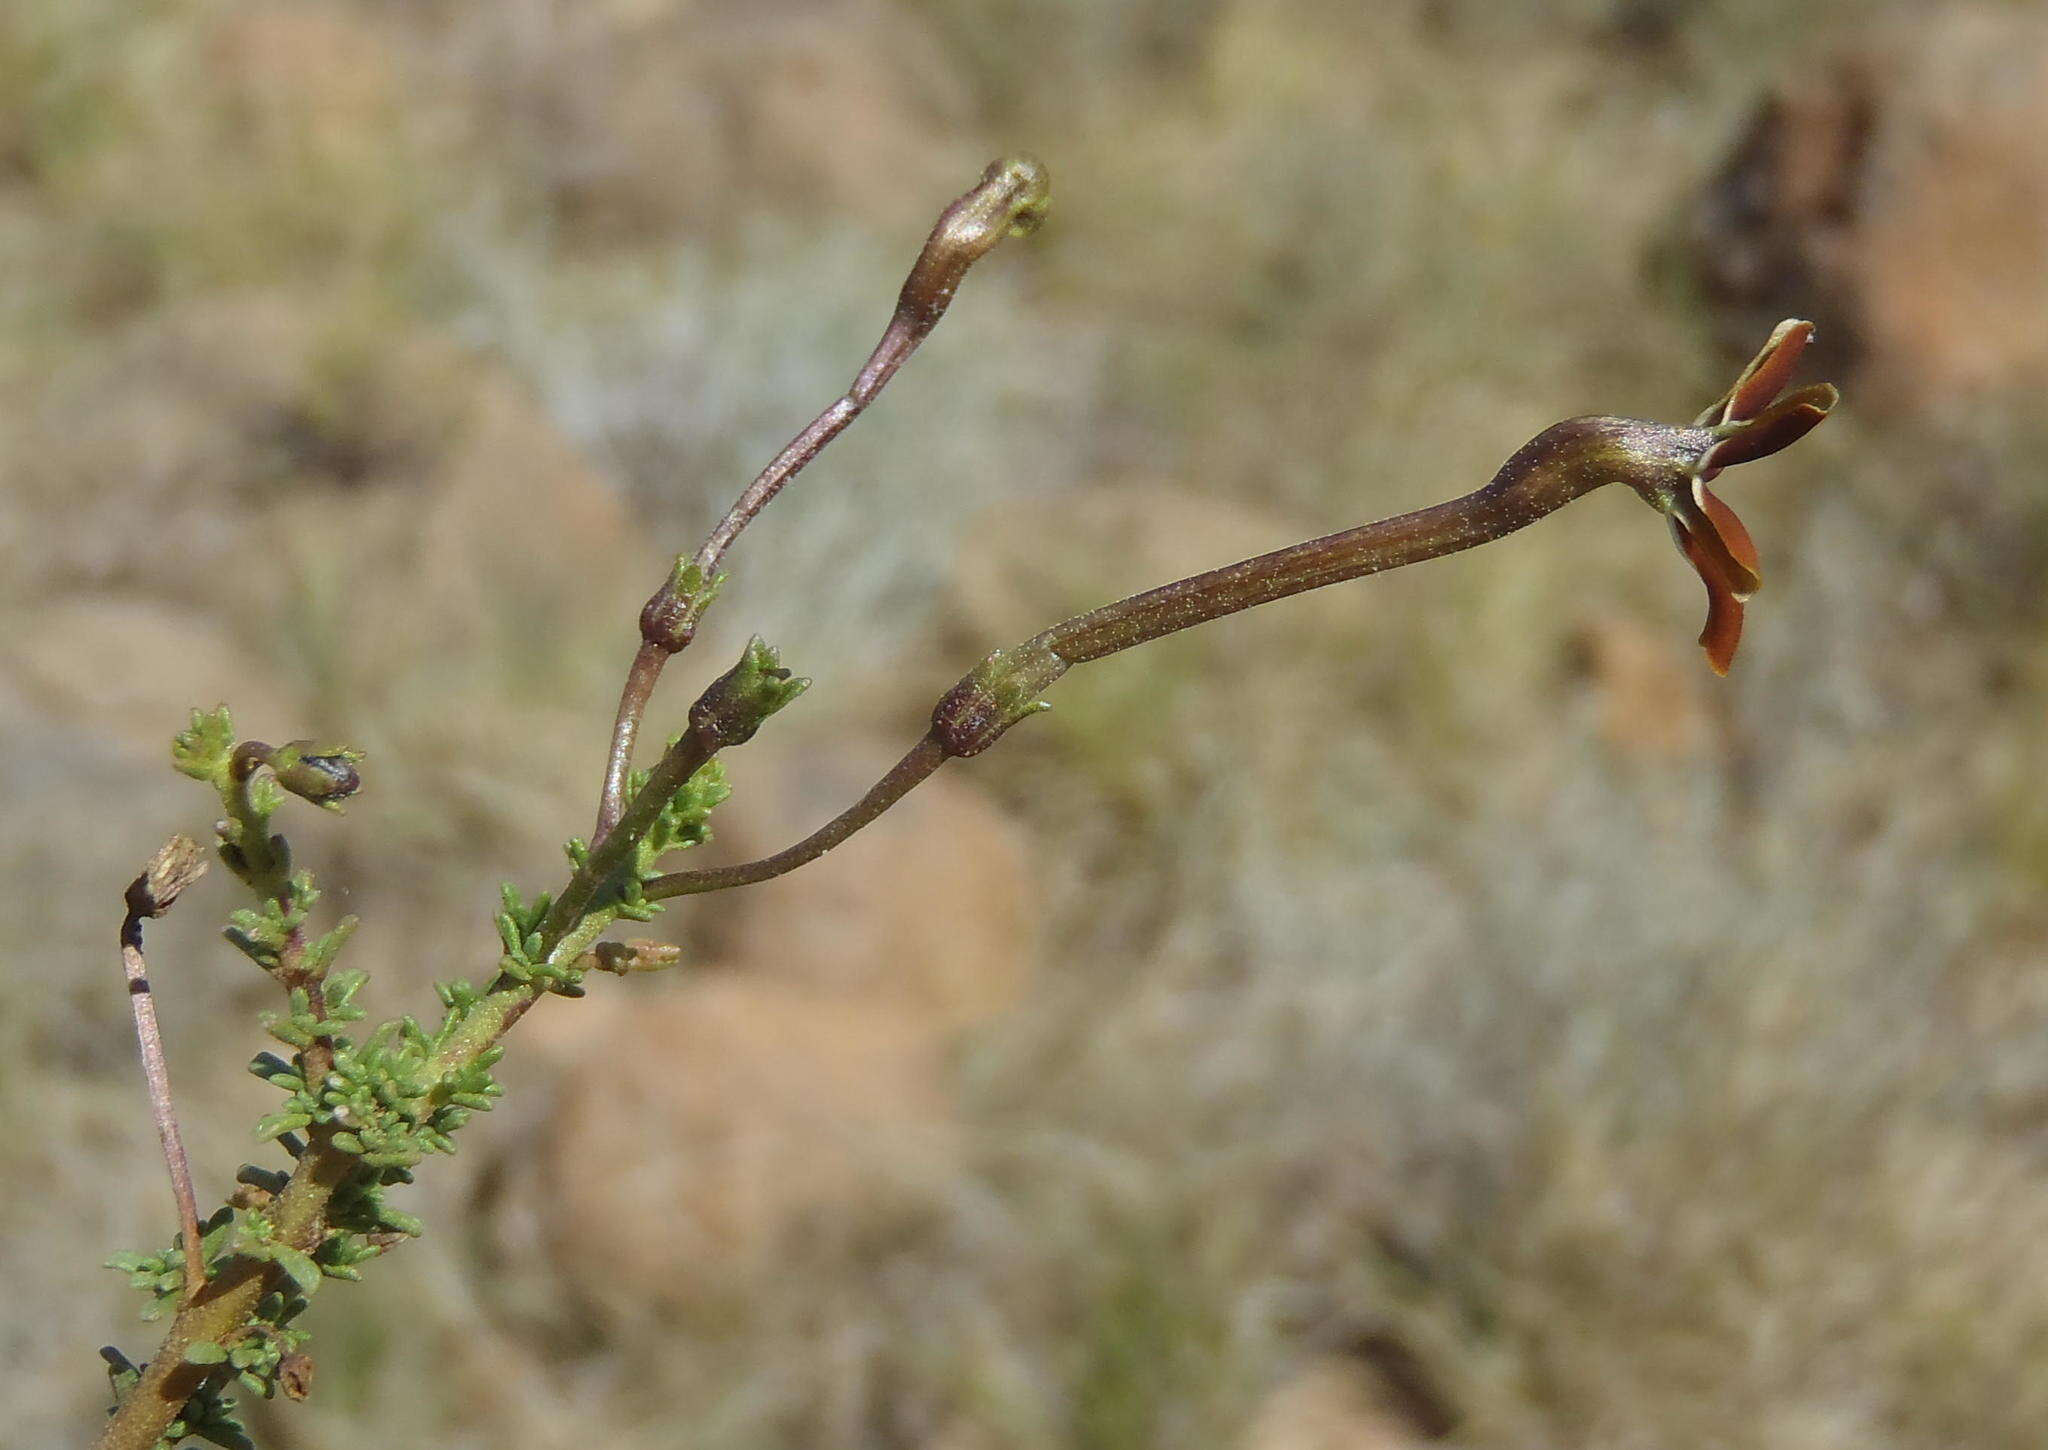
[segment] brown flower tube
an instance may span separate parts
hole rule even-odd
[[[1624,483],[1667,517],[1676,541],[1709,590],[1709,616],[1700,641],[1712,669],[1725,675],[1740,637],[1743,603],[1758,585],[1757,554],[1745,528],[1707,485],[1723,468],[1767,456],[1791,445],[1820,422],[1838,400],[1834,387],[1820,383],[1777,398],[1813,330],[1807,321],[1783,322],[1727,393],[1689,426],[1608,416],[1577,417],[1551,426],[1517,450],[1486,485],[1460,498],[1300,543],[1155,588],[1063,621],[1016,646],[995,650],[940,699],[927,734],[857,803],[806,839],[773,856],[734,866],[667,875],[647,883],[650,900],[722,889],[776,877],[819,857],[874,819],[950,759],[977,755],[1020,721],[1048,706],[1039,696],[1071,667],[1273,600],[1457,552],[1507,536],[1605,484]]]

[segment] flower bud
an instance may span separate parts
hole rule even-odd
[[[361,752],[344,747],[322,745],[304,739],[292,741],[271,753],[268,763],[280,785],[288,792],[326,808],[333,809],[359,791],[362,782],[355,766],[363,757]]]
[[[974,756],[994,744],[1008,729],[1033,714],[1051,707],[1038,696],[1068,670],[1069,662],[1042,641],[1036,640],[991,653],[940,700],[932,715],[932,730],[949,757]]]
[[[798,697],[812,682],[807,678],[797,677],[780,665],[778,653],[757,636],[751,639],[738,663],[706,689],[690,710],[690,728],[709,749],[716,750],[745,743],[751,739],[765,720]]]
[[[703,567],[687,557],[678,558],[668,578],[643,607],[639,623],[643,640],[672,654],[679,652],[690,643],[705,609],[713,602],[726,577],[723,573],[707,577]]]
[[[934,327],[950,303],[968,269],[1006,237],[1028,235],[1042,224],[1049,206],[1049,177],[1044,165],[1029,155],[1019,154],[997,160],[987,168],[979,184],[948,207],[937,222],[900,293],[895,317],[913,338],[921,338]]]

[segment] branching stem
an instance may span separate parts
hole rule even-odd
[[[788,484],[867,408],[941,320],[968,269],[1006,236],[1029,234],[1042,221],[1050,193],[1044,166],[1025,155],[992,162],[978,185],[950,204],[937,221],[902,288],[891,321],[847,392],[816,416],[741,493],[689,561],[682,562],[648,602],[641,615],[642,642],[626,678],[615,720],[593,842],[601,845],[619,819],[640,723],[666,661],[690,643],[705,605],[716,590],[724,557],[739,535]]]
[[[554,902],[540,930],[546,952],[553,954],[573,927],[581,921],[602,889],[617,880],[631,862],[639,842],[675,794],[714,756],[716,747],[693,730],[685,732],[654,767],[646,784],[619,816],[615,828],[593,845],[589,857]]]
[[[180,1307],[155,1356],[106,1424],[95,1450],[155,1450],[163,1433],[202,1384],[221,1373],[217,1367],[192,1364],[185,1359],[186,1348],[201,1341],[227,1342],[247,1324],[263,1296],[287,1283],[285,1271],[272,1262],[239,1255],[222,1266],[222,1272]],[[355,1157],[328,1146],[310,1145],[298,1161],[291,1179],[271,1209],[276,1239],[308,1253],[324,1238],[328,1203],[358,1165]]]
[[[725,747],[742,743],[805,687],[759,639],[692,706],[689,723],[630,802],[625,800],[634,738],[665,659],[688,644],[726,549],[763,506],[869,403],[942,315],[967,268],[1003,237],[1032,227],[1045,206],[1044,174],[1031,161],[999,162],[942,216],[903,289],[888,331],[847,394],[817,418],[744,493],[692,561],[683,561],[642,613],[642,643],[621,698],[597,834],[567,886],[516,949],[558,967],[581,962],[604,930],[643,902],[764,882],[818,859],[879,817],[950,759],[977,755],[1046,704],[1039,696],[1072,667],[1285,596],[1468,549],[1507,536],[1603,484],[1623,481],[1663,514],[1709,589],[1708,661],[1725,671],[1740,625],[1739,606],[1757,582],[1753,547],[1735,517],[1704,487],[1719,470],[1782,450],[1827,416],[1835,391],[1819,384],[1773,402],[1812,327],[1788,321],[1720,403],[1691,428],[1608,417],[1571,418],[1518,449],[1486,486],[1456,500],[1346,530],[1158,587],[1056,624],[1021,644],[992,652],[934,706],[929,731],[859,801],[800,843],[753,863],[646,878],[653,851],[674,841],[665,831],[641,852],[681,790]],[[121,941],[153,1105],[185,1237],[185,1296],[155,1357],[122,1397],[98,1443],[101,1450],[157,1450],[167,1429],[199,1390],[228,1373],[221,1347],[248,1331],[262,1299],[290,1276],[276,1249],[312,1256],[328,1237],[330,1204],[370,1156],[359,1143],[345,1152],[331,1121],[313,1127],[268,1215],[265,1252],[234,1255],[207,1280],[193,1189],[178,1135],[142,951],[141,919],[160,914],[199,871],[197,846],[177,837],[130,888]],[[355,753],[296,741],[278,750],[250,741],[219,758],[232,729],[224,710],[195,720],[173,754],[181,770],[219,785],[233,823],[223,829],[222,857],[257,893],[302,921],[311,883],[293,881],[289,851],[250,783],[266,767],[286,791],[331,806],[356,790]],[[424,1066],[435,1085],[477,1062],[561,975],[501,975],[461,1016]],[[308,1014],[324,1019],[323,960],[292,927],[273,967],[286,986],[305,989]],[[322,1036],[299,1053],[299,1081],[321,1083],[334,1065],[333,1048]]]
[[[185,1349],[201,1341],[225,1342],[243,1329],[265,1293],[286,1286],[285,1271],[274,1263],[241,1254],[223,1264],[216,1279],[195,1285],[177,1312],[155,1356],[109,1420],[96,1450],[155,1450],[160,1434],[216,1369],[186,1362]],[[621,818],[620,827],[571,879],[542,928],[551,958],[577,959],[612,918],[610,912],[589,910],[604,888],[630,865],[633,849],[675,793],[711,758],[722,741],[710,731],[691,730],[666,754]],[[358,1168],[360,1159],[331,1145],[332,1132],[315,1130],[271,1212],[276,1241],[310,1254],[326,1237],[328,1208],[336,1192]],[[549,988],[540,978],[520,983],[501,977],[428,1066],[436,1078],[471,1063],[500,1039]],[[187,1178],[180,1191],[187,1246],[188,1280],[199,1254],[196,1212]],[[153,1022],[144,1044],[145,1063],[151,1061]],[[152,1102],[159,1099],[159,1078],[151,1076]],[[160,1092],[167,1108],[167,1085]]]

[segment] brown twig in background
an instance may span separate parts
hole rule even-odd
[[[640,721],[667,659],[688,645],[704,609],[718,589],[722,559],[742,531],[790,481],[863,412],[940,321],[970,267],[1007,236],[1025,235],[1039,227],[1048,206],[1049,180],[1041,162],[1019,154],[990,164],[977,186],[953,202],[939,217],[902,288],[890,324],[847,392],[817,416],[742,492],[690,560],[682,560],[644,607],[640,621],[642,641],[626,679],[614,725],[593,844],[599,844],[615,826],[622,808]]]
[[[120,931],[122,957],[154,1119],[178,1209],[182,1231],[186,1300],[196,1297],[206,1283],[195,1194],[175,1114],[162,1040],[155,1013],[142,945],[142,920],[163,915],[180,894],[208,869],[200,846],[182,834],[173,836],[126,889],[126,913]]]

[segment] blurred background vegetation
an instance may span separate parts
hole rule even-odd
[[[313,1401],[258,1413],[267,1444],[966,1450],[1399,1447],[2036,1447],[2048,1418],[2048,852],[2043,384],[2048,382],[2048,17],[2039,5],[1718,0],[500,0],[9,0],[0,30],[0,1215],[5,1440],[76,1444],[105,1402],[94,1346],[151,1344],[105,1254],[164,1242],[171,1223],[112,950],[121,887],[168,831],[206,825],[164,749],[188,707],[229,700],[247,734],[340,736],[372,751],[349,818],[297,827],[390,1011],[422,1010],[428,980],[488,965],[496,881],[553,882],[561,838],[586,829],[636,605],[758,465],[852,377],[935,213],[1004,149],[1035,150],[1055,176],[1051,224],[984,262],[922,357],[740,545],[727,592],[655,719],[760,629],[818,686],[732,762],[725,857],[778,847],[862,789],[969,661],[1070,611],[1226,559],[1466,491],[1539,427],[1586,410],[1689,418],[1781,315],[1812,315],[1848,404],[1804,447],[1733,481],[1767,571],[1735,676],[1719,685],[1698,661],[1699,587],[1645,509],[1619,492],[1476,554],[1267,608],[1075,674],[1038,719],[809,873],[670,916],[702,967],[537,1011],[506,1064],[511,1097],[414,1195],[430,1235],[317,1305]],[[229,893],[215,880],[152,934],[152,960],[203,1197],[223,1193],[270,1092],[241,1073],[270,993],[212,939]]]

